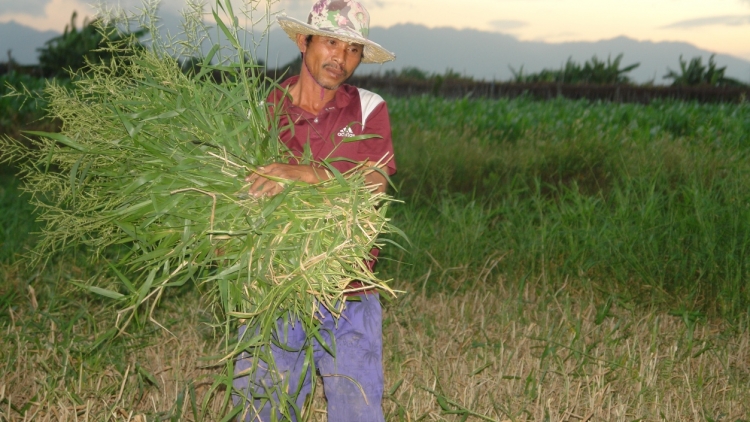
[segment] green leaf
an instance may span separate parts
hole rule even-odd
[[[75,285],[96,294],[112,299],[117,300],[123,300],[126,296],[120,293],[110,290],[94,286],[89,286],[75,282],[71,282]]]
[[[389,396],[393,396],[395,393],[403,383],[404,381],[404,379],[402,378],[394,384],[394,386],[389,390],[388,394]]]
[[[435,394],[436,399],[438,403],[442,410],[447,411],[451,411],[453,410],[449,407],[448,403],[444,397],[438,394]]]
[[[215,20],[217,25],[222,31],[234,48],[240,50],[242,49],[238,41],[235,36],[231,33],[224,23],[215,11],[212,11]]]
[[[188,390],[193,417],[196,422],[202,422],[202,415],[203,414],[199,413],[197,400],[196,395],[195,387],[193,383],[194,382],[190,382],[188,386]]]
[[[364,134],[355,136],[352,137],[344,138],[340,141],[346,143],[359,141],[369,139],[378,138],[382,138],[382,136],[381,135],[373,134]]]
[[[24,131],[23,133],[49,138],[54,140],[62,144],[82,152],[89,152],[87,148],[64,135],[59,133],[54,133],[39,131]]]
[[[71,190],[71,195],[75,199],[77,189],[77,185],[76,181],[79,167],[84,157],[82,156],[76,161],[71,169],[69,177],[69,182]]]
[[[99,334],[89,348],[89,351],[92,352],[99,348],[101,345],[115,337],[117,334],[117,328],[113,327],[106,331],[101,334]]]
[[[140,128],[135,127],[125,115],[125,114],[120,111],[117,107],[111,105],[111,107],[125,128],[127,132],[131,138],[135,137]]]
[[[328,171],[329,171],[334,175],[335,179],[339,182],[341,186],[347,187],[350,185],[347,181],[343,176],[340,171],[339,171],[334,167],[332,165],[328,160],[323,160],[322,162]]]
[[[159,385],[154,375],[149,372],[142,367],[142,366],[137,363],[135,365],[137,373],[139,374],[146,379],[153,385],[159,388]]]
[[[265,219],[269,217],[281,204],[284,200],[290,191],[290,187],[287,187],[283,192],[275,196],[269,201],[265,205],[261,213],[261,218]]]
[[[471,372],[471,376],[474,376],[480,373],[490,366],[492,366],[492,362],[489,362]]]
[[[127,290],[131,292],[132,293],[136,293],[136,289],[135,288],[129,279],[122,273],[111,263],[108,260],[107,263],[110,268],[115,274],[122,283],[126,286]]]
[[[220,422],[229,422],[231,421],[244,410],[244,406],[242,405],[238,405],[234,407],[231,410]]]
[[[147,183],[151,182],[161,176],[161,174],[157,172],[143,174],[134,180],[126,187],[122,191],[122,195],[125,196],[129,195],[139,188]]]
[[[179,116],[185,111],[185,107],[181,109],[173,110],[162,113],[156,116],[150,117],[142,120],[145,121],[143,122],[154,120],[171,118]]]
[[[114,215],[122,216],[127,215],[129,215],[138,210],[151,204],[153,202],[149,199],[125,208],[119,209],[114,212]]]
[[[139,305],[141,304],[143,300],[149,292],[153,284],[156,274],[159,269],[154,267],[150,272],[145,282],[138,291],[138,296],[136,304]]]

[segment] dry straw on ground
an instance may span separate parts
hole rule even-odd
[[[389,398],[392,413],[404,408],[405,416],[397,420],[461,420],[444,416],[437,395],[452,400],[447,407],[460,413],[462,407],[496,420],[572,421],[693,420],[735,420],[748,416],[750,394],[750,347],[748,332],[734,332],[726,325],[709,322],[693,322],[683,316],[670,316],[647,310],[626,310],[614,304],[607,305],[561,290],[540,294],[528,286],[523,292],[507,291],[500,282],[460,295],[414,296],[408,306],[394,307],[389,314],[390,325],[386,330],[391,346],[387,350],[389,383],[404,382]]]
[[[417,292],[386,305],[384,359],[387,383],[384,404],[388,421],[441,421],[476,420],[499,421],[669,421],[740,420],[750,412],[750,334],[722,323],[692,319],[689,315],[670,315],[647,309],[625,309],[614,300],[602,303],[583,292],[549,291],[529,284],[521,291],[508,288],[510,281],[498,279],[461,294],[424,295]],[[175,336],[160,330],[148,338],[146,347],[135,347],[123,364],[105,364],[93,372],[54,342],[61,330],[30,309],[3,329],[2,362],[0,368],[0,417],[4,420],[66,421],[151,420],[156,416],[180,415],[178,420],[218,420],[221,392],[209,398],[206,416],[195,418],[192,403],[200,407],[216,369],[198,358],[210,352],[214,344],[196,303],[184,302],[164,315],[188,315],[169,328]],[[325,401],[316,396],[312,420],[325,421]],[[37,338],[22,330],[19,321],[39,320]],[[156,386],[144,381],[143,373],[153,374]]]

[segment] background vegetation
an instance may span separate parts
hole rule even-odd
[[[525,75],[522,67],[517,71],[512,69],[513,77],[513,81],[522,83],[535,82],[550,82],[576,84],[586,83],[591,84],[614,84],[631,83],[630,79],[625,75],[636,68],[641,64],[635,63],[621,68],[622,53],[613,60],[609,57],[606,62],[600,60],[595,56],[581,65],[569,58],[564,66],[560,70],[549,69],[545,69],[537,73]]]
[[[105,47],[105,40],[115,44],[125,40],[140,45],[138,40],[146,34],[146,30],[141,29],[133,33],[120,34],[114,27],[104,27],[104,31],[98,29],[97,20],[92,21],[84,20],[82,27],[77,29],[76,23],[77,13],[73,12],[71,20],[62,34],[47,41],[43,47],[39,49],[39,66],[43,75],[47,77],[56,77],[67,78],[85,68],[88,64],[106,62],[112,58],[113,52]]]
[[[49,121],[43,121],[45,114],[46,101],[41,95],[46,83],[45,79],[12,72],[0,76],[0,134],[6,133],[15,134],[19,128],[27,128],[45,125]]]

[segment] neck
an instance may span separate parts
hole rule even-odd
[[[302,68],[298,79],[294,86],[289,88],[289,92],[292,97],[293,104],[306,110],[314,114],[318,114],[326,104],[334,98],[338,88],[331,90],[325,88],[318,83],[309,71],[303,57],[302,64]]]

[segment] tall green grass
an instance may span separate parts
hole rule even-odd
[[[387,250],[380,269],[390,277],[430,289],[454,289],[484,280],[488,269],[502,273],[509,282],[520,283],[536,278],[560,286],[596,290],[642,304],[688,308],[735,318],[750,311],[750,290],[746,285],[750,260],[750,165],[746,157],[750,144],[750,106],[660,102],[649,105],[597,103],[566,100],[539,102],[527,100],[446,100],[425,97],[389,100],[399,172],[394,180],[405,203],[392,217],[414,242],[410,252]]]

